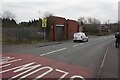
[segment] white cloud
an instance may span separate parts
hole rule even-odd
[[[84,2],[118,2],[120,0],[76,0],[72,1],[68,0],[33,0],[35,1],[31,0],[0,0],[2,2],[67,2],[71,3]]]

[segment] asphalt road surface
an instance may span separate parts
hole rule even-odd
[[[44,46],[42,47],[36,46],[33,48],[27,48],[25,49],[23,45],[23,47],[24,49],[19,50],[21,49],[15,50],[13,47],[13,50],[6,50],[4,47],[3,51],[3,55],[6,57],[14,57],[19,58],[19,57],[23,59],[24,61],[22,62],[31,61],[35,61],[41,64],[42,64],[49,66],[53,66],[51,67],[56,69],[55,70],[60,72],[61,69],[65,71],[67,71],[72,74],[72,73],[77,74],[79,74],[83,76],[81,77],[89,78],[96,78],[98,77],[101,64],[101,63],[105,61],[103,61],[106,54],[109,50],[109,46],[114,43],[114,39],[115,40],[113,35],[108,36],[92,37],[89,37],[89,41],[87,42],[81,43],[75,43],[71,40],[69,41],[63,41],[59,44],[54,45]],[[72,76],[75,77],[79,77],[81,76]],[[13,64],[16,65],[17,63]],[[52,76],[51,74],[52,77],[56,77],[54,76]],[[31,56],[33,55],[34,57]],[[7,74],[2,74],[5,75]],[[35,57],[36,55],[36,59]],[[7,67],[6,69],[8,69]],[[50,78],[50,74],[49,76]],[[65,78],[65,75],[64,76]]]

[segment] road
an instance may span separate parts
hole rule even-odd
[[[91,75],[89,76],[84,77],[87,78],[94,78],[98,77],[101,64],[102,64],[103,61],[104,63],[104,58],[106,54],[109,50],[109,46],[112,44],[113,44],[114,39],[113,35],[108,36],[92,37],[90,35],[89,40],[88,42],[80,43],[75,43],[71,40],[67,41],[63,41],[59,44],[46,46],[41,47],[37,46],[33,48],[25,49],[19,50],[21,49],[16,50],[14,49],[10,51],[10,52],[9,51],[4,49],[3,53],[12,53],[18,54],[21,55],[19,54],[30,55],[34,55],[38,57],[36,59],[40,57],[41,58],[45,58],[49,60],[47,61],[51,60],[53,61],[48,63],[48,65],[52,66],[54,67],[54,66],[58,68],[58,67],[63,69],[65,70],[70,67],[72,67],[74,66],[75,69],[76,65],[78,67],[82,70],[83,68],[83,72],[88,75]],[[72,72],[78,71],[80,70],[69,70]],[[46,61],[42,60],[44,61],[40,62],[44,64]],[[64,66],[66,65],[70,65],[68,67]],[[81,75],[83,74],[81,73],[80,73]],[[7,51],[8,51],[8,52],[4,52]],[[69,68],[71,69],[73,68]]]

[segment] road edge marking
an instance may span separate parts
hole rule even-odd
[[[109,50],[110,48],[110,46],[108,46],[105,52],[104,56],[102,60],[102,62],[98,71],[97,77],[100,78],[104,64]]]

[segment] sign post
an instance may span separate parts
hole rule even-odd
[[[47,27],[47,19],[43,19],[42,22],[42,26],[44,29],[44,40],[46,40],[46,32],[45,28]]]

